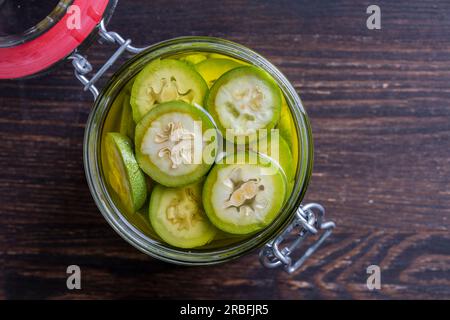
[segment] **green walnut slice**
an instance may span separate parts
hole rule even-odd
[[[277,128],[279,131],[279,135],[285,140],[291,151],[292,157],[292,165],[295,171],[299,161],[299,141],[297,136],[297,132],[293,118],[290,110],[283,96],[282,109],[280,119]]]
[[[231,57],[223,54],[215,53],[211,53],[206,55],[208,59],[225,59],[234,61],[240,63],[246,63],[242,61]]]
[[[278,214],[283,205],[286,191],[286,182],[282,170],[269,158],[264,158],[259,154],[253,153],[253,158],[257,160],[250,163],[248,159],[252,152],[239,153],[248,160],[243,161],[235,161],[240,154],[233,154],[225,157],[223,163],[216,164],[208,175],[203,188],[203,204],[208,217],[213,224],[219,229],[232,234],[248,234],[260,230],[270,224]]]
[[[132,113],[132,109],[130,103],[130,95],[125,93],[122,106],[122,111],[120,119],[120,128],[119,132],[124,135],[134,140],[135,128],[136,125],[133,119]]]
[[[138,75],[135,80],[132,88],[130,100],[133,112],[133,118],[136,123],[150,110],[160,103],[174,100],[178,100],[186,102],[190,104],[202,104],[208,89],[207,85],[203,79],[193,67],[181,61],[170,59],[159,60],[159,58],[147,65]]]
[[[225,73],[235,68],[242,66],[243,65],[233,60],[225,59],[214,58],[212,59],[208,59],[198,63],[195,67],[198,72],[204,79],[208,85],[208,87],[211,87],[217,79],[221,77]]]
[[[107,181],[119,198],[122,204],[127,211],[133,213],[143,206],[147,197],[147,192],[146,179],[144,174],[140,169],[133,153],[133,148],[132,143],[129,138],[119,133],[113,133],[111,132],[106,134],[104,142],[105,153],[107,166],[105,173]]]
[[[151,224],[155,231],[164,241],[173,246],[183,248],[192,248],[201,246],[211,242],[214,238],[217,229],[210,223],[205,214],[202,205],[201,190],[201,184],[197,183],[192,185],[176,188],[169,188],[159,185],[154,188],[151,197],[149,209],[149,217]]]
[[[180,60],[192,65],[195,65],[207,59],[207,58],[204,54],[194,53],[195,54],[190,54],[182,56],[180,59]]]
[[[220,77],[213,85],[207,98],[207,108],[215,120],[224,137],[230,140],[234,141],[236,137],[243,137],[237,140],[238,144],[246,140],[250,141],[255,140],[258,129],[272,129],[277,123],[280,117],[281,105],[281,92],[275,81],[265,71],[253,66],[246,66],[233,69]]]
[[[165,186],[172,187],[183,186],[197,181],[207,173],[214,162],[218,142],[215,127],[209,117],[201,108],[179,101],[172,101],[160,104],[157,108],[153,108],[136,126],[135,142],[137,161],[144,172],[157,182]]]
[[[288,144],[282,137],[279,133],[275,134],[273,132],[264,137],[257,142],[250,144],[250,149],[256,152],[264,154],[268,156],[280,166],[283,171],[287,181],[287,190],[286,197],[289,197],[293,187],[295,178],[295,165],[293,161],[293,156]]]

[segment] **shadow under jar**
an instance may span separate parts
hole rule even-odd
[[[84,146],[84,162],[87,179],[93,198],[104,217],[119,235],[139,250],[153,257],[172,263],[188,265],[205,265],[221,263],[241,256],[268,243],[281,235],[298,215],[298,209],[306,191],[311,174],[313,159],[313,146],[310,125],[301,101],[293,87],[281,72],[262,56],[241,45],[221,39],[206,37],[186,37],[165,41],[149,47],[126,62],[112,77],[97,97],[86,127]],[[271,75],[281,90],[288,107],[289,117],[292,117],[295,128],[292,132],[298,146],[292,151],[296,153],[293,158],[298,158],[293,189],[283,207],[271,224],[260,231],[247,236],[232,236],[214,240],[208,245],[191,249],[181,249],[168,245],[155,234],[148,220],[148,206],[135,213],[129,213],[122,209],[107,182],[102,163],[102,145],[105,133],[116,130],[114,118],[121,106],[121,96],[125,88],[147,64],[156,59],[164,59],[169,57],[186,55],[192,53],[221,54],[261,68]]]

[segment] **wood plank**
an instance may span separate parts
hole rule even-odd
[[[92,103],[90,95],[82,92],[68,63],[43,77],[25,80],[0,82],[0,263],[0,298],[178,298],[331,299],[450,298],[450,106],[450,38],[450,3],[444,0],[410,1],[377,1],[382,10],[382,30],[370,31],[365,27],[367,1],[240,0],[210,1],[191,0],[187,6],[176,0],[120,1],[109,28],[133,39],[134,45],[145,45],[182,35],[206,35],[222,37],[247,45],[273,61],[290,79],[300,94],[311,120],[315,141],[315,160],[313,178],[305,200],[323,203],[338,227],[335,233],[300,271],[291,276],[277,270],[266,270],[260,267],[255,253],[224,265],[190,268],[170,265],[145,256],[125,243],[105,222],[92,200],[85,179],[82,162],[82,143],[84,128]],[[66,291],[66,267],[71,264],[81,265],[83,278],[82,291]],[[368,291],[366,267],[373,264],[381,265],[382,273],[382,291]],[[88,52],[89,58],[97,67],[111,55],[113,48],[95,44]]]

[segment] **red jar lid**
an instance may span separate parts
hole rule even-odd
[[[4,48],[0,48],[0,79],[9,79],[20,78],[32,75],[44,70],[66,57],[78,47],[91,33],[100,22],[110,0],[74,0],[71,6],[77,6],[79,10],[80,23],[79,28],[69,28],[75,20],[73,15],[75,11],[70,11],[58,22],[49,30],[37,38],[16,46]]]

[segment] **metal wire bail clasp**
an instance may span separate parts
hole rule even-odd
[[[330,236],[335,225],[333,221],[323,222],[325,210],[322,205],[315,203],[312,203],[298,207],[294,221],[286,228],[282,234],[269,243],[260,251],[259,256],[261,264],[268,268],[275,268],[281,266],[290,274],[302,266],[306,259],[310,257],[326,239]],[[310,234],[320,236],[305,252],[297,261],[293,262],[291,255],[295,249],[299,247]],[[297,238],[287,245],[281,248],[281,245],[292,232],[292,231],[298,229]]]
[[[116,51],[94,75],[88,80],[87,74],[91,72],[93,68],[87,58],[76,51],[70,56],[68,57],[72,62],[75,72],[76,77],[84,86],[84,91],[90,90],[96,100],[99,92],[95,85],[95,83],[115,62],[125,51],[134,54],[139,53],[147,48],[138,48],[131,45],[131,39],[126,40],[118,34],[118,33],[106,30],[103,19],[99,26],[99,31],[100,39],[107,43],[119,45],[119,47]]]

